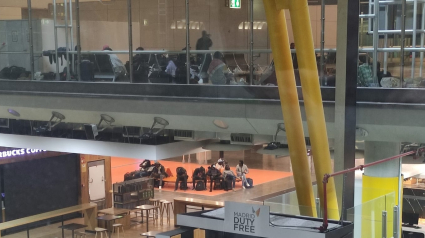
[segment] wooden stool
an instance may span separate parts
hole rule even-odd
[[[156,199],[152,198],[153,199],[149,199],[150,204],[159,208],[153,211],[155,212],[152,214],[156,216],[153,216],[154,222],[155,224],[155,219],[158,220],[159,214],[158,210],[159,212],[161,209],[160,203],[160,199]]]
[[[96,235],[95,233],[95,238],[97,238],[98,233],[100,233],[100,237],[103,238],[103,232],[104,232],[106,236],[105,238],[109,237],[108,236],[107,231],[107,229],[96,227],[95,229]]]
[[[113,224],[113,232],[117,231],[117,237],[119,238],[119,237],[120,227],[121,229],[124,237],[124,232],[123,225],[118,223],[117,224]]]
[[[173,202],[168,201],[164,201],[166,202],[163,202],[163,211],[165,211],[167,215],[167,223],[170,224],[171,210],[171,208],[174,212]]]
[[[78,231],[76,235],[77,237],[84,238],[86,237],[86,233],[83,231]]]
[[[164,202],[167,202],[167,200],[159,200],[159,204],[160,220],[160,224],[163,225],[163,218],[164,206]]]

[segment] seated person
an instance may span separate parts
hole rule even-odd
[[[148,63],[149,59],[149,56],[146,54],[136,54],[133,58],[133,64],[134,66],[138,65],[142,63]],[[139,47],[135,50],[138,51],[144,51],[144,48],[143,47]]]
[[[251,186],[247,183],[246,182],[246,174],[250,173],[248,167],[244,164],[243,160],[240,160],[238,165],[236,167],[236,173],[237,177],[241,179],[242,180],[242,184],[243,188]]]
[[[217,165],[216,163],[215,168],[219,170],[220,172],[221,170],[221,169],[225,167],[225,163],[224,159],[220,158],[217,162]]]
[[[162,165],[157,161],[156,161],[152,170],[150,177],[155,179],[156,180],[160,179],[159,180],[159,189],[162,189],[163,179],[167,177],[169,177],[168,176],[163,165]]]
[[[216,185],[216,182],[222,180],[221,173],[217,168],[216,170],[215,163],[208,168],[207,176],[211,177],[210,178],[210,192],[212,192],[212,183],[214,182]]]
[[[177,167],[176,170],[176,174],[175,191],[178,189],[179,182],[181,181],[186,189],[183,190],[186,190],[187,188],[187,181],[188,177],[186,169],[182,167]]]
[[[151,162],[150,160],[146,160],[142,162],[139,166],[140,166],[139,175],[141,177],[149,177],[151,175],[153,168],[152,164],[151,166]]]
[[[233,77],[233,75],[224,62],[224,57],[222,53],[218,51],[214,53],[212,62],[211,63],[208,69],[209,80],[210,80],[212,84],[221,85],[230,84],[228,83],[233,82],[235,81]]]
[[[201,166],[200,168],[196,168],[192,176],[193,183],[193,187],[192,190],[196,189],[195,188],[195,181],[198,180],[203,180],[206,188],[207,180],[205,168]]]
[[[234,187],[235,189],[236,176],[233,171],[230,170],[230,166],[226,164],[225,169],[223,173],[223,177],[225,181],[228,180],[232,181],[232,190],[235,191]]]
[[[176,63],[175,65],[176,58],[177,57],[173,56],[169,58],[168,64],[165,71],[169,76],[170,80],[170,83],[175,83],[176,74],[177,68]]]
[[[121,78],[126,77],[127,73],[125,66],[116,54],[109,54],[110,60],[113,67],[114,75],[115,73],[116,78]],[[112,49],[108,47],[110,46],[105,45],[103,49],[103,51],[112,51]]]

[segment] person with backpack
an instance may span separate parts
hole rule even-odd
[[[235,188],[236,176],[232,170],[230,170],[230,166],[228,165],[226,165],[223,174],[223,178],[226,183],[226,187],[229,191],[230,190],[229,186],[227,184],[230,184],[233,191],[235,191]]]
[[[181,189],[182,187],[184,191],[185,190],[187,189],[187,181],[188,177],[186,169],[182,167],[177,167],[176,170],[176,175],[177,173],[175,187],[175,192],[178,188],[179,183],[181,180],[182,186],[181,184]]]
[[[152,170],[150,177],[155,179],[156,180],[160,179],[159,180],[159,187],[160,191],[162,189],[163,179],[167,177],[169,177],[168,176],[165,170],[165,167],[162,165],[157,161],[156,161]]]
[[[248,167],[244,164],[243,160],[240,160],[238,165],[236,167],[236,173],[237,177],[241,179],[242,181],[243,188],[250,187],[250,185],[245,181],[247,181],[246,176],[249,172],[249,171]]]
[[[215,164],[212,164],[208,169],[207,176],[211,177],[210,178],[210,192],[212,192],[212,187],[213,181],[215,185],[218,181],[220,183],[222,179],[221,174],[221,172],[217,169]]]
[[[206,174],[205,168],[201,166],[200,168],[196,168],[192,176],[193,184],[193,186],[192,190],[196,190],[194,189],[198,186],[196,186],[195,181],[202,182],[204,183],[204,188],[203,190],[206,190],[207,179]],[[203,181],[198,181],[201,180]],[[199,189],[201,190],[203,189]]]

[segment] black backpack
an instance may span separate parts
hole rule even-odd
[[[195,190],[198,191],[202,191],[206,189],[206,187],[204,181],[197,181],[196,183]]]
[[[226,191],[231,190],[232,190],[232,180],[227,179],[223,179],[225,180],[222,180],[221,184],[221,188]]]
[[[187,183],[181,182],[180,183],[180,189],[183,190],[187,190]]]
[[[10,70],[9,78],[12,79],[16,79],[20,78],[22,74],[26,74],[26,72],[25,68],[13,66],[9,68]]]

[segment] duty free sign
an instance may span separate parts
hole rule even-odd
[[[227,232],[259,237],[261,235],[265,234],[264,232],[269,229],[270,213],[270,207],[250,204],[241,203],[233,202],[225,202],[225,223],[224,231]]]

